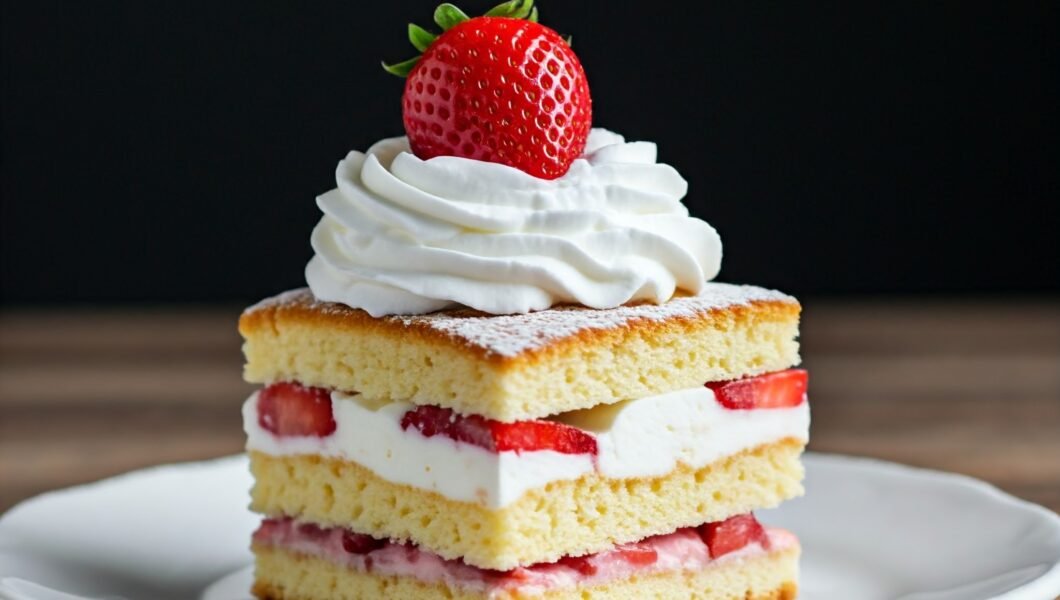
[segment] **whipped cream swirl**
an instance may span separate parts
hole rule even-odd
[[[593,129],[583,157],[575,160],[567,174],[555,180],[543,180],[506,165],[445,156],[422,161],[410,152],[406,137],[381,140],[364,153],[353,151],[336,167],[337,188],[316,199],[324,215],[310,238],[315,255],[306,267],[306,279],[316,298],[363,309],[375,317],[392,314],[420,314],[461,305],[494,314],[525,313],[563,303],[577,303],[593,308],[611,308],[633,301],[666,302],[679,288],[695,294],[719,272],[722,250],[719,236],[707,222],[691,217],[681,201],[688,184],[670,165],[656,163],[656,145],[646,142],[626,142],[620,135],[601,129]]]

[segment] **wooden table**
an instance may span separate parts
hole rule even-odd
[[[845,302],[809,300],[804,318],[802,354],[811,373],[812,449],[880,457],[916,465],[965,473],[990,481],[1011,493],[1060,511],[1060,303],[1053,301],[995,302],[895,301]],[[198,459],[240,452],[243,441],[238,407],[252,388],[240,380],[241,358],[235,325],[238,307],[214,309],[33,311],[9,310],[0,313],[0,511],[31,495],[153,464]]]

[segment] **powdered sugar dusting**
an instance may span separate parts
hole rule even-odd
[[[281,293],[274,296],[265,298],[258,302],[248,307],[244,310],[244,314],[248,314],[275,307],[302,305],[313,299],[312,295],[307,288],[296,288]]]
[[[674,298],[663,304],[642,304],[606,309],[592,309],[581,306],[560,306],[532,313],[512,315],[489,315],[469,310],[444,311],[425,315],[382,317],[407,327],[425,326],[492,354],[511,357],[541,349],[552,343],[588,330],[606,330],[624,327],[635,321],[646,320],[659,322],[671,319],[690,318],[719,309],[765,301],[795,303],[796,299],[778,291],[753,286],[708,282],[698,295]],[[299,306],[326,313],[343,314],[355,310],[343,305],[317,301],[308,289],[301,288],[267,299],[247,309],[248,313],[270,307]]]
[[[549,344],[586,330],[605,330],[623,327],[637,320],[663,321],[675,318],[689,318],[714,310],[761,301],[797,302],[794,298],[780,292],[752,286],[742,286],[711,282],[706,284],[699,295],[675,298],[661,305],[643,304],[599,310],[578,306],[563,306],[526,314],[493,316],[475,316],[441,313],[410,317],[397,317],[408,323],[422,323],[461,339],[488,352],[506,356],[513,356],[543,348]]]
[[[268,309],[278,309],[298,307],[325,314],[332,314],[336,315],[347,314],[356,310],[340,304],[325,302],[316,299],[307,287],[289,290],[268,298],[263,299],[257,303],[248,307],[244,311],[244,315]]]

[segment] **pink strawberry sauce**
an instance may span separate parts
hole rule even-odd
[[[685,528],[669,534],[650,537],[636,543],[620,545],[614,549],[583,557],[566,558],[554,563],[544,563],[502,572],[477,568],[456,560],[447,560],[412,544],[378,540],[340,528],[323,528],[310,524],[300,524],[289,518],[265,519],[252,538],[255,547],[275,547],[290,552],[317,557],[356,570],[394,576],[411,577],[427,583],[445,582],[448,586],[480,591],[517,588],[527,593],[535,593],[543,590],[596,583],[629,577],[633,574],[682,570],[701,570],[713,564],[723,564],[739,557],[786,549],[799,545],[794,535],[782,529],[768,529],[768,544],[752,543],[740,550],[712,560],[707,546],[695,528]]]

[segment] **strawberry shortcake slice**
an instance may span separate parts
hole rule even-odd
[[[656,145],[593,126],[588,78],[568,39],[542,24],[533,0],[508,0],[474,18],[446,2],[433,11],[434,31],[411,23],[406,30],[419,56],[383,67],[405,79],[400,104],[405,133],[347,153],[335,168],[335,186],[315,200],[323,215],[309,238],[314,253],[304,270],[308,289],[291,290],[246,309],[240,320],[247,380],[260,386],[242,405],[253,484],[250,507],[264,518],[251,543],[256,559],[254,595],[269,600],[520,598],[649,598],[749,600],[792,598],[796,593],[799,544],[791,533],[762,526],[752,513],[803,493],[801,455],[809,433],[808,374],[797,367],[800,304],[777,290],[713,282],[721,270],[722,242],[716,230],[681,203],[690,186],[674,167],[659,161]]]
[[[710,283],[699,295],[676,298],[664,305],[635,305],[603,310],[563,307],[521,315],[492,316],[462,309],[414,317],[370,317],[360,310],[318,301],[305,289],[282,294],[248,309],[241,320],[250,377],[265,385],[244,403],[244,422],[255,481],[252,507],[267,517],[254,542],[262,589],[288,589],[292,570],[323,570],[358,588],[369,585],[446,587],[451,594],[522,594],[546,588],[559,595],[583,587],[637,586],[646,593],[698,577],[761,568],[776,574],[793,570],[797,544],[786,532],[738,533],[761,528],[746,514],[802,494],[800,455],[808,438],[807,372],[796,368],[799,304],[791,297],[761,288]],[[537,380],[543,402],[528,402],[523,388]],[[433,575],[418,578],[403,561],[429,565]],[[555,413],[537,404],[572,407]],[[377,377],[369,387],[357,384],[364,377]]]

